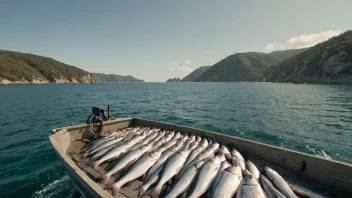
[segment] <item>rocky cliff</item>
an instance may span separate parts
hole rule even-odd
[[[260,81],[275,82],[283,82],[306,83],[352,83],[352,31],[350,30],[338,36],[332,38],[313,47],[312,47],[304,52],[285,60],[280,63],[275,65],[271,68],[261,77]]]
[[[100,82],[99,78],[93,75],[88,72],[76,67],[62,63],[51,58],[30,54],[10,51],[0,50],[0,84],[24,84],[31,83],[35,84],[52,83],[95,83]]]

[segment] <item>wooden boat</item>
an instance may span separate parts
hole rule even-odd
[[[306,154],[299,152],[277,147],[239,138],[217,133],[188,127],[137,118],[123,118],[104,122],[104,131],[113,130],[134,126],[144,126],[188,133],[198,134],[214,138],[221,143],[227,144],[239,150],[246,158],[252,160],[258,167],[260,171],[265,165],[269,166],[278,172],[290,183],[297,184],[306,187],[327,197],[352,197],[352,165],[340,162]],[[77,125],[53,129],[49,138],[58,156],[70,177],[84,197],[112,197],[110,192],[103,190],[104,185],[94,182],[95,179],[106,172],[104,165],[99,169],[95,170],[85,163],[79,163],[76,153],[86,144],[85,140],[95,135],[91,132],[88,124]],[[119,191],[118,197],[136,197],[138,192],[133,189],[140,184],[140,181],[134,181],[133,183]]]

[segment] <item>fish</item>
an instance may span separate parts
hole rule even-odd
[[[139,147],[144,145],[146,144],[158,135],[158,133],[153,133],[151,134],[142,141],[136,144],[129,149],[132,150],[139,148]]]
[[[215,156],[215,157],[210,159],[209,161],[205,162],[197,173],[192,183],[187,195],[188,198],[194,198],[202,196],[210,187],[213,181],[219,170],[221,162],[219,156]]]
[[[232,165],[234,166],[230,166],[223,171],[218,174],[216,180],[215,178],[210,189],[210,198],[232,198],[235,194],[242,180],[242,171],[240,167],[236,165]]]
[[[169,159],[165,162],[165,164],[162,169],[160,174],[159,179],[156,185],[153,189],[151,189],[144,193],[144,196],[149,195],[153,198],[154,198],[158,197],[164,184],[179,172],[183,166],[190,152],[191,151],[187,148],[182,149],[184,150],[179,151]]]
[[[175,181],[174,181],[170,190],[166,195],[165,198],[175,198],[188,190],[191,185],[192,182],[196,174],[200,168],[205,162],[203,159],[202,161],[200,161],[187,168],[187,170],[180,175],[178,179],[177,177]]]
[[[92,155],[89,161],[94,161],[101,157],[102,156],[110,150],[115,147],[117,146],[115,145],[111,145],[107,147],[98,151]]]
[[[116,197],[118,192],[123,185],[138,178],[147,172],[147,171],[159,158],[161,154],[164,150],[164,148],[159,148],[157,150],[144,155],[132,165],[130,166],[123,176],[114,183],[111,185],[104,188],[106,190],[112,190],[112,194],[115,198]]]
[[[268,178],[263,175],[261,175],[260,178],[262,185],[265,191],[269,198],[285,198],[285,197],[279,190],[275,188],[273,184],[270,182]]]
[[[165,142],[171,141],[170,140],[174,137],[175,137],[175,133],[173,132],[170,133],[164,136],[165,138]],[[175,139],[176,139],[177,138],[175,138]]]
[[[235,157],[242,159],[243,161],[244,159],[240,153],[240,151],[239,153],[236,149],[232,149],[231,154],[234,158]]]
[[[242,181],[239,187],[238,188],[236,195],[236,198],[258,198],[266,198],[265,194],[257,180],[251,175],[249,175],[242,179]]]
[[[162,146],[165,150],[169,149],[171,147],[179,141],[175,139],[173,139],[169,141],[164,143]]]
[[[289,184],[290,188],[294,191],[293,192],[300,196],[310,198],[325,198],[325,197],[304,187],[297,185],[295,185]]]
[[[191,152],[185,163],[185,167],[189,165],[196,157],[200,153],[204,150],[204,147],[200,146],[198,146],[192,151]]]
[[[179,142],[170,148],[166,150],[162,154],[158,161],[154,164],[148,172],[146,179],[148,178],[155,172],[159,169],[159,167],[163,166],[166,160],[171,156],[179,149],[181,148],[182,144],[182,142]]]
[[[166,139],[163,137],[162,137],[156,142],[155,142],[150,150],[151,151],[153,151],[157,149],[165,142],[166,142]]]
[[[190,165],[196,162],[210,157],[215,152],[214,147],[210,147],[206,149],[196,156],[188,165]]]
[[[283,195],[289,198],[297,198],[297,197],[289,186],[288,184],[277,172],[270,168],[266,166],[265,168],[265,172],[269,179],[274,183],[275,187],[277,187]]]
[[[144,145],[139,148],[130,151],[121,157],[118,161],[112,168],[111,170],[110,170],[102,176],[101,177],[100,179],[102,184],[107,184],[108,179],[109,181],[110,176],[119,171],[123,169],[133,162],[150,149],[151,145],[149,144],[145,145]]]
[[[139,197],[143,194],[148,190],[150,186],[157,182],[158,182],[160,175],[160,173],[163,167],[159,167],[158,170],[157,170],[148,178],[146,178],[142,185],[137,188],[139,191],[138,197]]]
[[[231,163],[226,160],[224,160],[221,164],[219,171],[219,173],[223,171],[227,168],[231,166]]]
[[[105,142],[104,143],[89,151],[84,154],[83,157],[85,157],[93,154],[98,151],[110,146],[111,145],[115,144],[119,142],[124,138],[121,137],[119,138],[113,139],[109,141]]]
[[[260,173],[258,169],[255,165],[256,164],[254,164],[249,160],[247,160],[246,165],[247,168],[252,175],[258,180],[260,176]]]
[[[113,158],[117,158],[120,154],[125,153],[130,147],[134,145],[136,141],[138,141],[146,136],[146,134],[144,134],[130,140],[122,144],[121,145],[114,148],[109,151],[103,156],[98,160],[91,163],[92,164],[94,169],[96,169],[99,165],[100,164],[108,160]]]
[[[86,145],[80,150],[79,154],[81,154],[92,148],[93,146],[97,146],[107,141],[113,139],[111,138],[106,137],[102,136],[104,137],[98,138],[96,139]]]
[[[227,157],[230,157],[231,155],[230,151],[229,150],[225,145],[221,145],[219,152],[223,154]]]
[[[204,138],[204,140],[203,138],[199,144],[199,146],[203,147],[204,149],[208,147],[209,144],[207,139]]]

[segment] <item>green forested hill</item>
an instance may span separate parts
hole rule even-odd
[[[262,81],[281,82],[310,83],[352,83],[352,31],[350,30],[338,36],[332,38],[327,41],[320,43],[313,47],[295,56],[285,60],[275,65],[266,72],[261,78]]]
[[[192,72],[181,80],[183,82],[191,82],[193,81],[201,75],[212,66],[203,66],[201,67],[200,67]]]
[[[64,82],[70,82],[93,83],[100,81],[88,72],[73,66],[62,63],[51,58],[30,54],[10,51],[0,50],[0,79],[4,80],[8,80],[12,82],[17,81],[25,81],[32,82],[38,80],[44,82],[51,82],[55,83]]]
[[[293,56],[301,52],[306,49],[298,49],[296,50],[291,50],[279,51],[273,52],[269,54],[257,52],[238,53],[231,55],[212,66],[195,79],[192,81],[205,82],[209,81],[212,82],[219,82],[254,81],[258,81],[262,74],[266,71],[273,65],[278,63],[287,57]]]
[[[101,81],[102,82],[145,82],[142,80],[137,79],[132,76],[128,75],[129,76],[124,76],[112,74],[95,73],[91,73],[94,75],[98,77]]]

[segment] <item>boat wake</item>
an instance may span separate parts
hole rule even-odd
[[[63,190],[64,191],[70,190],[67,188],[71,188],[71,185],[68,185],[69,180],[69,176],[67,175],[65,175],[65,176],[50,183],[45,186],[40,190],[35,192],[33,196],[33,197],[38,198],[44,198],[54,197],[61,194]]]

